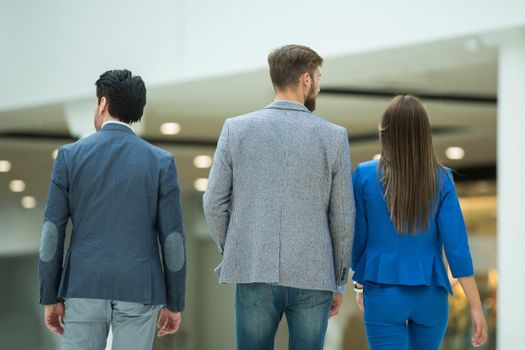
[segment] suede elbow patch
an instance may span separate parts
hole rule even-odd
[[[182,236],[179,232],[171,232],[167,237],[164,244],[164,248],[165,254],[164,258],[168,269],[173,272],[178,272],[183,268],[185,261],[185,257],[184,240]]]
[[[40,260],[44,262],[50,262],[55,256],[57,251],[58,245],[58,231],[56,225],[50,222],[46,221],[43,226],[41,236],[40,248],[39,253]]]

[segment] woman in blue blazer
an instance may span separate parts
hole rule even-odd
[[[465,225],[450,170],[440,165],[433,149],[431,131],[427,115],[420,101],[411,95],[394,97],[385,112],[379,127],[381,148],[381,160],[365,162],[358,165],[353,175],[356,210],[356,230],[351,264],[358,305],[363,310],[368,341],[372,350],[400,349],[423,350],[439,349],[447,326],[448,314],[448,293],[452,293],[443,259],[443,247],[453,276],[459,280],[470,306],[473,329],[472,344],[478,347],[487,340],[487,326],[483,314],[474,274]]]

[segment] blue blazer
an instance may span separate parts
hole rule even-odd
[[[473,266],[469,248],[466,230],[450,169],[443,168],[439,171],[438,180],[440,185],[438,206],[429,223],[428,230],[414,235],[407,233],[398,234],[391,221],[387,204],[384,198],[384,188],[382,182],[378,180],[377,172],[379,160],[362,163],[358,165],[353,175],[354,193],[356,204],[356,227],[351,266],[354,271],[353,279],[361,284],[368,282],[393,285],[409,285],[442,286],[452,295],[452,291],[443,259],[443,247],[453,276],[457,278],[473,275]]]
[[[173,155],[144,141],[125,125],[111,123],[106,125],[96,134],[60,148],[53,168],[42,233],[39,260],[40,304],[55,304],[63,298],[89,298],[115,300],[157,305],[164,304],[172,311],[182,311],[184,307],[186,264],[180,195]],[[68,251],[63,260],[66,223],[71,218],[73,230]],[[165,265],[161,265],[160,253]]]

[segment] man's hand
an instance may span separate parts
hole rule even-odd
[[[177,332],[179,328],[181,321],[181,313],[179,312],[176,313],[171,311],[166,308],[163,308],[160,313],[160,316],[157,325],[158,330],[159,328],[158,337],[162,337],[169,334],[173,334]]]
[[[63,327],[64,323],[64,305],[62,301],[58,303],[49,305],[45,305],[45,313],[44,317],[47,328],[57,335],[62,335],[64,331]]]
[[[343,294],[339,293],[335,292],[337,293],[334,293],[332,302],[331,309],[329,315],[330,318],[338,314],[341,307],[343,303]]]

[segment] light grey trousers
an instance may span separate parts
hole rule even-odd
[[[135,303],[106,300],[74,298],[65,299],[64,331],[61,343],[62,350],[105,350],[109,330],[111,325],[113,337],[112,350],[151,350],[156,328],[157,315],[163,305],[146,305]]]

